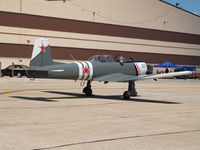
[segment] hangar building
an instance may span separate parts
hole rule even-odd
[[[28,61],[31,56],[34,39],[42,37],[48,37],[51,43],[54,59],[67,60],[71,60],[70,55],[73,55],[76,60],[85,60],[93,55],[102,54],[117,54],[125,56],[127,58],[141,59],[149,63],[160,63],[166,61],[171,61],[174,63],[182,65],[200,65],[200,17],[175,6],[169,4],[160,0],[83,0],[60,0],[0,0],[0,60],[3,66],[11,63],[11,62],[28,64]]]

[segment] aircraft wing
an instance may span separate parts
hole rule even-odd
[[[101,81],[118,82],[134,81],[138,80],[153,79],[163,78],[176,76],[189,75],[193,73],[190,71],[182,71],[180,72],[167,73],[159,74],[145,75],[139,76],[129,75],[121,73],[115,73],[107,75],[94,78],[92,79],[95,81]]]

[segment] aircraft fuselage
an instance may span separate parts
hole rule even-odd
[[[118,73],[121,73],[129,75],[134,75],[134,76],[146,74],[147,70],[147,66],[144,62],[136,63],[126,63],[121,64],[118,62],[94,62],[87,61],[83,62],[78,62],[66,64],[60,64],[41,67],[31,68],[32,72],[34,70],[46,72],[47,73],[43,76],[39,76],[45,78],[59,79],[63,79],[82,80],[92,80],[92,78],[94,78],[106,75]],[[37,73],[38,72],[34,73],[37,74]]]

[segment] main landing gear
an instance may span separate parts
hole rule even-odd
[[[133,97],[137,96],[137,92],[135,88],[135,81],[129,81],[128,90],[129,91],[125,91],[123,94],[123,98],[126,100],[129,100],[132,95]]]
[[[131,96],[133,97],[137,96],[137,92],[135,88],[135,82],[133,81],[129,81],[128,90],[129,91],[125,91],[123,94],[123,98],[126,100],[129,100]],[[87,83],[86,87],[83,89],[83,94],[84,92],[86,96],[92,96],[91,82],[93,81],[88,80]]]
[[[83,94],[84,92],[86,96],[92,96],[91,82],[93,81],[88,80],[87,82],[87,86],[83,89]]]

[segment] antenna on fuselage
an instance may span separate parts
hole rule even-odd
[[[74,58],[72,54],[69,54],[69,56],[74,60],[72,61],[77,62],[75,58]]]

